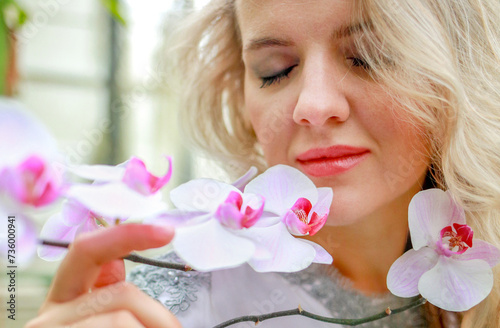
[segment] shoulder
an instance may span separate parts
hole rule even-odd
[[[135,285],[140,289],[150,296],[164,304],[173,314],[178,314],[187,310],[194,303],[199,299],[200,294],[205,294],[210,288],[210,273],[198,272],[191,271],[187,272],[147,265],[140,265],[133,269],[127,276],[127,280]],[[155,259],[176,263],[184,263],[175,253],[172,252],[161,256]]]

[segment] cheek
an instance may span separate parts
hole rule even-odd
[[[423,161],[427,164],[430,147],[427,139],[425,135],[425,129],[417,124],[416,122],[405,110],[398,108],[391,98],[384,94],[382,90],[378,92],[366,92],[365,95],[370,95],[369,99],[363,98],[365,101],[360,108],[370,108],[373,110],[365,110],[358,111],[359,118],[365,130],[369,133],[371,138],[376,141],[383,152],[389,154],[397,154],[396,159],[405,156],[409,159]],[[404,160],[397,160],[404,162]]]
[[[386,94],[383,90],[377,89],[373,90],[367,90],[356,98],[357,102],[355,108],[359,109],[355,113],[362,130],[366,132],[368,138],[374,141],[377,164],[373,168],[372,174],[383,177],[383,180],[378,182],[385,184],[393,193],[397,189],[404,189],[413,184],[426,173],[429,163],[430,146],[423,127],[417,125],[407,112],[398,106],[394,99]]]
[[[246,114],[255,132],[257,139],[263,150],[267,161],[269,165],[275,164],[283,161],[286,156],[286,152],[289,144],[284,141],[289,139],[289,135],[292,133],[290,123],[287,119],[287,113],[286,106],[279,102],[266,101],[265,97],[247,92],[245,94],[245,108]]]
[[[381,175],[386,186],[393,192],[400,190],[404,190],[411,186],[421,179],[426,172],[429,165],[429,147],[427,139],[422,128],[410,123],[403,118],[391,115],[388,115],[386,120],[379,120],[378,124],[374,125],[378,131],[371,131],[378,134],[378,139],[383,165]]]

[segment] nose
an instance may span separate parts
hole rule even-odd
[[[330,121],[344,122],[349,118],[350,112],[349,104],[346,98],[344,88],[342,84],[345,75],[335,63],[331,55],[313,58],[304,64],[302,71],[302,82],[298,99],[293,112],[293,120],[300,125],[305,125],[320,126]]]

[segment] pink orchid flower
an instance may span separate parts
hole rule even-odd
[[[157,215],[166,210],[166,205],[161,199],[161,195],[155,193],[169,181],[171,174],[171,160],[168,156],[169,170],[164,176],[159,178],[150,174],[141,160],[134,157],[120,166],[96,165],[84,165],[71,168],[72,172],[87,179],[96,181],[92,184],[76,184],[70,187],[65,194],[69,200],[63,205],[62,211],[49,218],[42,229],[41,237],[47,239],[70,242],[79,234],[97,229],[102,225],[113,225],[131,218],[142,218]],[[39,256],[46,260],[58,260],[67,252],[63,249],[47,246],[39,247]]]
[[[231,191],[226,199],[217,209],[214,216],[222,225],[234,229],[238,229],[249,228],[254,225],[261,216],[262,215],[264,202],[256,209],[253,208],[247,205],[243,206],[243,195],[235,191]]]
[[[173,225],[176,229],[175,237],[171,243],[175,252],[192,267],[199,271],[210,271],[239,266],[254,257],[261,258],[269,255],[247,238],[240,236],[237,232],[251,229],[258,221],[262,213],[264,205],[264,199],[257,195],[242,192],[234,186],[216,180],[203,178],[192,180],[173,189],[170,194],[171,201],[177,209],[166,212],[159,216],[145,221],[147,223]]]
[[[71,186],[66,194],[68,201],[64,204],[61,212],[56,214],[47,220],[42,229],[41,238],[70,242],[80,233],[94,230],[100,228],[98,222],[108,225],[113,225],[131,218],[142,218],[157,215],[166,210],[166,204],[159,198],[154,195],[148,196],[143,195],[131,189],[121,182],[112,182],[101,184],[79,184]],[[54,247],[44,246],[39,248],[39,256],[46,260],[58,260],[66,251]]]
[[[0,151],[1,155],[0,160],[0,206],[11,209],[15,208],[17,212],[24,211],[28,207],[41,207],[54,202],[63,193],[63,183],[62,174],[53,168],[52,163],[57,157],[55,141],[41,124],[22,110],[20,105],[16,102],[0,98]]]
[[[49,218],[42,229],[41,238],[70,242],[79,234],[97,229],[102,225],[112,225],[133,218],[142,218],[154,216],[165,211],[167,207],[161,198],[161,194],[157,193],[170,179],[172,171],[172,160],[168,156],[169,168],[166,174],[161,177],[154,176],[147,170],[145,164],[139,159],[134,157],[119,166],[97,165],[83,165],[70,168],[70,171],[79,176],[95,182],[91,184],[73,184],[65,194],[68,200],[63,206],[62,211]],[[66,251],[62,249],[48,246],[39,247],[39,256],[46,260],[52,260],[59,259]]]
[[[156,194],[158,190],[165,186],[171,178],[172,172],[172,160],[170,156],[165,156],[170,166],[164,176],[158,177],[150,173],[147,169],[143,161],[136,157],[133,157],[121,164],[116,166],[104,165],[83,165],[70,168],[71,172],[86,179],[93,180],[98,184],[102,183],[119,182],[123,183],[133,190],[145,196]]]
[[[473,230],[466,225],[464,210],[454,201],[449,191],[444,191],[437,189],[429,189],[416,194],[411,201],[409,207],[409,227],[413,248],[401,256],[390,268],[387,279],[388,288],[394,294],[401,297],[412,297],[420,294],[431,303],[447,311],[466,311],[482,301],[490,292],[493,286],[493,279],[492,268],[500,262],[500,250],[487,242],[473,238]]]
[[[36,251],[37,241],[37,231],[35,223],[29,219],[29,215],[34,209],[54,203],[59,197],[63,191],[62,174],[54,169],[51,162],[57,158],[57,149],[55,141],[42,124],[25,112],[20,104],[12,100],[0,97],[0,158],[0,217],[5,218],[0,229],[1,244],[0,253],[2,260],[7,259],[8,251],[7,244],[9,233],[8,224],[11,220],[16,227],[15,231],[17,244],[15,257],[16,263],[23,264],[33,257]],[[10,215],[15,219],[9,219]]]
[[[292,272],[304,269],[313,262],[331,264],[333,259],[322,247],[317,244],[304,239],[294,238],[291,234],[302,236],[307,234],[312,235],[324,226],[328,216],[333,195],[332,188],[317,188],[311,180],[301,172],[295,168],[283,165],[277,165],[270,168],[250,182],[245,188],[245,192],[261,195],[266,199],[262,223],[252,229],[245,231],[242,235],[251,238],[260,244],[273,255],[270,259],[253,259],[248,263],[258,272]]]
[[[5,167],[0,173],[0,189],[9,195],[11,199],[21,204],[37,207],[47,205],[55,201],[61,194],[63,190],[62,183],[62,179],[50,166],[44,159],[36,155],[32,155],[15,167]]]

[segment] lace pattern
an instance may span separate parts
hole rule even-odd
[[[340,274],[334,267],[315,264],[302,271],[294,273],[282,273],[276,274],[276,279],[284,279],[294,286],[302,289],[319,301],[330,311],[333,317],[340,318],[357,318],[366,317],[384,311],[387,307],[396,308],[409,303],[412,299],[399,298],[389,293],[367,296],[354,289],[351,282]],[[177,314],[188,310],[191,304],[197,301],[199,292],[203,289],[211,290],[211,273],[186,272],[144,265],[133,268],[127,279],[156,300],[162,295],[168,295],[163,303],[172,313]],[[365,328],[384,328],[429,327],[422,306],[373,322],[358,326]],[[170,262],[183,263],[174,253],[170,253],[157,258]]]
[[[331,311],[332,317],[349,319],[366,317],[384,311],[387,307],[394,308],[401,307],[415,299],[408,299],[400,298],[388,293],[369,296],[362,294],[353,288],[351,282],[340,274],[334,267],[316,264],[312,264],[310,267],[302,271],[294,273],[282,273],[281,275],[292,284],[299,286],[322,303],[325,307]],[[390,328],[419,327],[427,327],[428,324],[423,311],[423,307],[418,307],[383,319],[372,322],[359,325],[359,327],[369,328]]]
[[[127,277],[128,280],[154,299],[158,299],[163,294],[167,292],[169,296],[164,304],[174,315],[181,311],[186,311],[192,303],[198,300],[197,294],[200,288],[210,288],[210,274],[199,272],[187,272],[146,265],[140,265],[132,270]],[[177,257],[175,253],[169,253],[156,259],[175,263],[182,263],[181,259]]]

